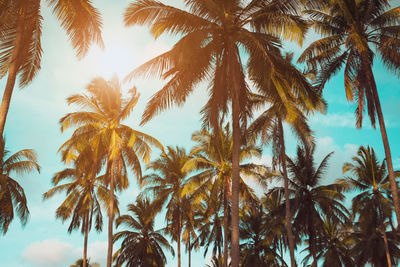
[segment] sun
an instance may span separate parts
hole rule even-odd
[[[97,48],[92,51],[90,56],[92,64],[90,64],[94,71],[96,71],[96,75],[109,79],[116,74],[120,79],[123,79],[141,63],[138,60],[139,56],[135,53],[134,49],[119,43],[112,43],[105,46],[104,49]]]

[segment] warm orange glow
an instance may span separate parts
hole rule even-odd
[[[90,57],[91,64],[98,76],[101,76],[109,80],[115,73],[121,80],[135,68],[140,64],[138,57],[135,53],[134,49],[120,44],[115,43],[107,45],[103,50],[98,48],[94,49],[91,53]]]

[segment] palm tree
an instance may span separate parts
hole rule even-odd
[[[147,62],[137,69],[130,77],[134,75],[156,74],[168,80],[167,84],[151,98],[143,116],[142,123],[146,123],[155,115],[173,104],[183,104],[196,85],[205,80],[210,80],[209,92],[210,98],[203,110],[204,119],[214,126],[218,124],[220,114],[226,115],[230,104],[231,108],[233,134],[232,171],[232,267],[239,267],[239,162],[241,142],[241,132],[245,126],[246,118],[249,114],[248,95],[249,90],[245,78],[244,69],[242,62],[244,53],[249,56],[250,61],[246,69],[250,72],[254,62],[260,60],[266,63],[270,70],[269,74],[278,83],[278,76],[275,69],[275,62],[283,60],[277,47],[280,45],[279,37],[301,42],[304,36],[307,25],[296,13],[297,1],[257,1],[244,1],[212,0],[208,1],[194,0],[185,0],[188,12],[153,0],[139,0],[130,4],[126,10],[124,20],[126,26],[136,25],[150,25],[152,34],[157,37],[164,33],[182,36],[171,50]],[[238,52],[241,46],[243,53]]]
[[[198,236],[195,240],[194,244],[205,248],[203,254],[205,258],[208,251],[212,245],[212,255],[216,256],[218,260],[221,267],[225,261],[223,258],[222,251],[224,243],[224,238],[223,234],[224,230],[223,226],[224,226],[223,202],[221,198],[222,194],[218,195],[220,201],[213,201],[213,203],[205,200],[211,198],[212,191],[210,187],[208,187],[203,189],[204,197],[200,201],[199,207],[200,215],[199,225],[197,227]]]
[[[273,267],[284,266],[288,267],[282,256],[278,254],[278,248],[274,244],[274,235],[273,229],[270,225],[267,217],[260,204],[259,207],[253,210],[252,209],[248,212],[243,212],[240,230],[242,243],[241,246],[241,266],[246,267],[250,267],[254,266],[265,267],[269,266]]]
[[[211,195],[207,197],[208,207],[216,207],[221,206],[215,202],[223,201],[224,217],[223,225],[224,227],[224,254],[223,259],[228,259],[229,221],[229,205],[231,188],[232,162],[232,135],[228,124],[224,127],[218,127],[212,132],[205,130],[195,132],[192,136],[192,140],[198,143],[192,148],[191,155],[194,157],[188,161],[184,169],[196,170],[201,172],[191,177],[190,177],[184,191],[190,193],[195,198],[199,197],[204,199],[204,188],[209,187],[211,191]],[[241,164],[240,169],[241,175],[247,175],[247,178],[255,178],[261,184],[266,184],[265,179],[268,169],[263,166],[255,164]],[[242,147],[240,158],[241,162],[252,158],[261,156],[261,149],[251,143]],[[252,190],[244,181],[240,176],[240,195],[242,199],[250,204],[256,202],[254,194]],[[227,266],[226,260],[223,266]]]
[[[172,236],[173,240],[177,242],[178,262],[178,267],[181,267],[181,237],[183,225],[184,211],[183,206],[186,205],[182,202],[188,199],[184,199],[183,190],[185,180],[190,172],[183,170],[183,167],[189,159],[190,157],[183,148],[176,147],[175,149],[171,147],[167,147],[167,151],[161,154],[159,158],[149,163],[148,169],[155,171],[153,173],[144,176],[141,181],[141,186],[146,185],[141,194],[143,195],[150,194],[154,196],[154,209],[161,210],[163,206],[166,206],[166,216],[167,226],[164,230]]]
[[[400,225],[400,207],[390,148],[380,101],[372,67],[374,57],[373,46],[387,67],[397,73],[400,68],[400,59],[397,52],[400,42],[399,38],[400,33],[398,7],[388,10],[389,1],[375,0],[358,1],[350,0],[333,1],[329,8],[325,10],[307,10],[306,14],[313,20],[315,30],[325,37],[312,43],[303,53],[298,62],[306,62],[312,70],[319,70],[317,77],[317,85],[322,89],[326,82],[344,66],[344,84],[347,100],[352,101],[357,100],[357,107],[355,111],[357,128],[362,128],[363,114],[366,107],[373,128],[375,127],[376,115],[378,119],[389,173],[389,178],[398,225]]]
[[[72,267],[83,267],[85,261],[83,259],[78,259],[75,263],[75,264],[69,266]],[[85,266],[90,267],[100,267],[100,264],[95,262],[96,263],[91,264],[90,261],[90,259],[86,260],[86,264]]]
[[[386,251],[381,251],[381,256],[387,261],[387,266],[391,266],[393,261],[389,248],[398,256],[399,249],[395,247],[399,242],[391,243],[387,246],[385,239],[387,234],[386,223],[392,215],[392,204],[389,198],[389,193],[387,189],[389,188],[387,170],[385,162],[380,163],[373,149],[369,147],[360,146],[356,156],[352,158],[352,162],[346,162],[343,166],[343,173],[350,173],[354,176],[347,176],[336,181],[347,186],[349,190],[361,192],[352,199],[352,211],[358,219],[356,223],[357,228],[357,232],[356,236],[360,239],[355,246],[355,250],[357,253],[357,264],[365,264],[365,262],[370,261],[376,266],[380,266],[380,262],[383,258],[379,256],[373,257],[379,254],[377,251],[369,251],[362,247],[369,244],[377,243],[381,244],[380,248],[385,248]],[[392,233],[390,236],[396,240],[397,235]],[[394,173],[398,176],[398,172]]]
[[[315,167],[313,153],[316,146],[305,145],[297,148],[297,158],[293,160],[287,157],[288,168],[290,176],[289,181],[291,189],[291,205],[294,212],[294,216],[293,227],[295,231],[301,235],[308,235],[309,252],[312,256],[313,260],[312,266],[317,266],[317,260],[316,239],[317,235],[321,233],[324,224],[324,220],[323,216],[327,217],[334,222],[345,223],[348,212],[341,202],[344,200],[344,195],[341,193],[344,189],[342,185],[338,184],[319,185],[326,169],[328,160],[332,152],[325,156],[318,167]],[[275,190],[282,190],[280,187]]]
[[[308,125],[305,115],[318,111],[325,111],[326,105],[319,92],[307,81],[306,77],[291,64],[293,54],[286,54],[287,65],[281,70],[288,73],[283,77],[288,77],[281,87],[278,87],[264,78],[263,72],[253,73],[253,79],[258,81],[260,95],[252,94],[253,104],[256,108],[260,106],[269,106],[248,128],[249,135],[255,137],[260,136],[264,144],[272,143],[273,160],[272,161],[274,170],[280,167],[284,179],[285,199],[285,213],[291,261],[291,266],[296,266],[294,251],[295,247],[293,234],[291,229],[292,217],[290,213],[289,186],[285,156],[286,152],[283,126],[283,122],[289,123],[293,131],[303,142],[312,143],[313,141],[312,132]],[[288,97],[283,101],[279,94],[284,92]]]
[[[61,129],[63,131],[73,126],[77,127],[70,139],[62,145],[61,150],[65,159],[69,158],[71,153],[75,150],[77,145],[88,143],[97,155],[96,158],[101,159],[101,162],[106,164],[105,184],[109,186],[109,195],[110,199],[109,203],[108,212],[109,219],[108,226],[108,244],[107,267],[111,267],[112,259],[112,236],[114,216],[115,211],[114,204],[114,191],[126,189],[128,186],[127,169],[128,165],[139,180],[142,176],[140,160],[146,163],[149,161],[151,153],[150,145],[154,145],[162,149],[162,145],[154,138],[142,132],[133,129],[121,122],[128,117],[137,103],[139,96],[135,88],[128,91],[129,97],[123,97],[121,90],[121,84],[115,76],[111,81],[107,81],[102,78],[93,79],[91,83],[86,87],[88,94],[78,94],[70,96],[67,100],[69,104],[75,104],[83,108],[81,111],[69,113],[60,119]]]
[[[194,203],[193,199],[186,196],[182,199],[182,241],[185,243],[186,251],[188,254],[188,267],[191,267],[191,252],[193,249],[197,249],[200,247],[196,244],[194,244],[194,241],[197,237],[196,229],[198,228],[201,219],[200,214],[200,208],[198,204]]]
[[[5,235],[8,230],[9,225],[14,218],[14,212],[15,212],[24,226],[29,218],[29,210],[28,210],[26,197],[23,189],[15,179],[10,176],[21,175],[25,173],[28,173],[35,169],[40,173],[40,167],[37,163],[37,157],[35,152],[30,149],[21,150],[11,155],[9,151],[5,148],[5,142],[4,138],[0,138],[0,167],[1,171],[0,176],[0,229]]]
[[[84,150],[79,153],[74,160],[74,167],[65,169],[55,174],[52,179],[53,188],[43,194],[43,199],[48,199],[58,193],[65,192],[66,198],[56,210],[56,217],[61,218],[63,222],[71,218],[71,221],[68,230],[69,233],[81,227],[81,231],[84,236],[84,246],[82,262],[83,267],[87,267],[87,255],[88,235],[94,222],[95,228],[98,232],[102,231],[103,219],[101,208],[101,204],[107,207],[109,199],[108,191],[103,183],[104,181],[102,176],[96,177],[96,174],[100,171],[101,165],[99,160],[96,160],[96,156],[89,146],[80,147]],[[65,181],[67,183],[61,183]]]
[[[274,187],[265,192],[260,201],[261,201],[262,207],[265,212],[265,217],[264,222],[268,227],[268,243],[277,250],[281,258],[285,258],[284,254],[288,245],[288,235],[286,223],[286,200],[284,197],[284,190],[276,190]],[[297,244],[301,242],[301,240],[296,232],[293,236],[294,238],[294,243]]]
[[[7,115],[17,75],[19,76],[19,86],[23,87],[29,84],[40,70],[41,64],[42,49],[41,42],[42,21],[40,0],[8,0],[6,1],[0,1],[0,12],[1,16],[0,23],[0,80],[8,73],[7,80],[0,109],[0,135],[3,135]],[[93,42],[103,46],[101,34],[102,19],[97,9],[93,7],[90,0],[78,1],[54,0],[46,0],[70,39],[78,57],[80,58],[84,56]]]
[[[323,259],[322,267],[339,266],[349,267],[356,266],[353,259],[351,255],[351,249],[354,245],[355,240],[351,236],[350,232],[353,230],[350,223],[349,225],[346,224],[344,225],[338,222],[334,222],[328,218],[329,219],[325,219],[321,234],[316,236],[316,241],[317,259]],[[312,256],[313,255],[309,254],[302,260],[305,264],[309,261]],[[305,248],[305,250],[309,250],[309,248]]]
[[[118,266],[125,263],[127,267],[161,267],[166,265],[167,261],[164,253],[163,248],[169,250],[174,256],[174,251],[172,247],[160,232],[154,230],[154,210],[149,200],[147,199],[138,198],[135,204],[129,204],[128,209],[135,217],[128,215],[123,215],[116,219],[117,228],[122,225],[126,226],[132,229],[134,231],[128,230],[117,232],[114,236],[114,242],[122,239],[121,247],[115,254],[115,261]]]

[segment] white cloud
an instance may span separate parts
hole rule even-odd
[[[40,242],[36,242],[31,244],[23,251],[22,256],[23,261],[29,266],[34,267],[64,267],[74,263],[77,259],[82,258],[83,247],[78,247],[74,248],[72,244],[67,242],[63,242],[56,239],[48,239]],[[100,263],[102,267],[106,263],[107,247],[107,242],[96,241],[88,245],[88,256],[92,263]]]
[[[71,255],[75,252],[71,243],[65,243],[55,239],[49,239],[41,242],[36,242],[28,246],[22,254],[23,260],[32,265],[30,266],[52,267],[65,266],[65,264],[70,264],[74,262],[77,258],[75,255]]]
[[[354,116],[352,113],[348,112],[349,113],[343,113],[321,114],[316,114],[315,116],[311,117],[310,122],[314,124],[319,124],[324,126],[333,127],[343,127],[354,128],[355,126],[355,121]]]

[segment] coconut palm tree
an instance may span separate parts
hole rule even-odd
[[[195,241],[198,235],[196,231],[199,226],[201,218],[200,215],[200,210],[199,204],[194,202],[190,197],[186,196],[182,200],[182,240],[185,244],[185,248],[188,255],[188,267],[191,267],[191,252],[193,249],[197,249],[200,247],[196,244],[194,244],[194,239]]]
[[[173,240],[177,242],[178,263],[178,267],[181,267],[181,239],[184,215],[183,202],[188,200],[185,199],[182,191],[185,184],[185,180],[191,171],[185,171],[183,167],[189,159],[190,157],[183,148],[175,147],[177,148],[167,147],[167,151],[161,154],[159,158],[149,163],[148,169],[154,171],[153,173],[143,176],[141,182],[141,186],[146,185],[141,194],[142,195],[150,194],[154,196],[153,205],[155,209],[160,210],[166,205],[166,216],[167,226],[164,230],[172,236]]]
[[[325,219],[321,234],[316,236],[316,241],[317,259],[322,259],[322,267],[337,266],[351,267],[356,265],[352,257],[351,250],[353,248],[355,241],[350,234],[353,229],[351,224],[346,224],[344,225],[338,222],[334,222],[328,218],[329,219]],[[305,266],[313,256],[310,254],[303,259]],[[308,247],[304,249],[310,251]]]
[[[66,101],[70,104],[76,104],[82,108],[81,111],[69,113],[60,119],[61,129],[63,131],[71,127],[77,127],[69,140],[62,145],[60,149],[66,162],[75,150],[77,145],[82,144],[89,144],[97,155],[96,158],[106,165],[105,183],[109,188],[109,195],[110,199],[109,203],[108,212],[109,219],[108,226],[108,244],[107,267],[111,267],[112,259],[112,237],[114,214],[116,210],[114,206],[114,191],[122,190],[127,188],[129,184],[127,174],[129,166],[139,181],[142,175],[140,160],[148,164],[151,154],[151,149],[150,145],[154,145],[162,150],[162,146],[158,140],[142,132],[133,129],[126,125],[122,124],[123,120],[129,117],[139,98],[138,94],[135,87],[128,92],[128,96],[124,97],[121,90],[121,84],[116,76],[112,80],[107,81],[102,78],[94,78],[86,88],[88,94],[78,94],[70,96]]]
[[[3,135],[7,115],[11,99],[17,76],[19,77],[19,86],[24,87],[30,83],[37,74],[41,66],[42,47],[41,42],[42,21],[40,0],[2,0],[0,3],[0,79],[8,74],[6,84],[0,109],[0,135]],[[83,57],[87,52],[92,43],[96,43],[103,47],[101,32],[102,20],[99,12],[92,4],[90,0],[78,1],[56,0],[47,0],[48,4],[53,10],[62,27],[66,32],[79,58]]]
[[[219,194],[218,197],[220,197],[220,201],[215,201],[212,206],[211,203],[205,200],[208,198],[210,198],[212,193],[211,188],[204,188],[204,197],[201,201],[199,209],[201,215],[198,227],[197,228],[198,236],[195,240],[194,244],[198,246],[204,247],[204,256],[205,258],[210,247],[212,247],[212,253],[218,260],[220,266],[223,266],[223,262],[226,262],[223,258],[222,251],[224,243],[223,228],[224,224],[224,220],[222,194]]]
[[[372,125],[375,128],[376,116],[378,119],[387,163],[392,194],[398,225],[400,225],[400,206],[398,198],[398,192],[394,174],[390,147],[380,101],[372,67],[375,54],[379,54],[382,61],[388,68],[396,73],[400,71],[400,58],[397,50],[400,45],[400,17],[398,13],[400,6],[387,10],[390,6],[388,1],[382,0],[369,0],[364,1],[342,0],[332,2],[328,9],[322,10],[307,10],[306,13],[312,20],[315,30],[324,37],[312,43],[303,53],[298,62],[306,62],[311,70],[318,71],[317,80],[317,85],[322,89],[326,82],[344,66],[344,84],[347,100],[358,102],[355,111],[357,129],[362,127],[364,109],[366,109]]]
[[[85,261],[82,259],[78,259],[75,263],[75,264],[69,266],[72,267],[82,267],[85,265],[83,265]],[[90,263],[90,259],[88,259],[87,261],[86,259],[86,264],[85,266],[90,267],[100,267],[100,264],[96,262],[94,263]]]
[[[395,239],[396,233],[388,233],[386,224],[392,214],[392,203],[389,198],[390,193],[388,191],[389,186],[387,170],[385,162],[380,163],[372,147],[365,147],[361,146],[358,151],[356,156],[352,158],[352,162],[346,162],[343,166],[343,174],[348,173],[352,175],[339,180],[336,182],[346,185],[350,191],[361,192],[352,199],[352,211],[357,219],[356,224],[356,235],[359,239],[355,247],[357,264],[365,264],[368,260],[375,265],[380,266],[381,256],[386,260],[387,266],[392,266],[393,258],[389,250],[390,249],[397,255],[400,250],[397,248],[398,242],[392,242],[387,246],[386,236],[389,235]],[[374,251],[363,248],[366,244],[380,243],[382,248],[387,249],[381,251],[380,256],[378,251]],[[400,174],[395,172],[397,176]]]
[[[243,212],[242,217],[240,230],[242,243],[241,244],[241,266],[245,267],[256,266],[264,267],[269,266],[287,266],[287,265],[282,256],[278,254],[279,249],[275,246],[274,241],[275,237],[274,228],[269,223],[268,217],[264,212],[260,203],[258,208],[249,210],[249,212]]]
[[[209,1],[193,0],[185,0],[187,9],[183,10],[152,0],[139,0],[130,4],[126,10],[124,20],[126,26],[136,25],[150,25],[152,34],[157,37],[165,33],[182,36],[171,50],[147,62],[137,69],[130,77],[137,75],[155,74],[169,80],[165,86],[152,97],[148,104],[141,123],[147,122],[158,113],[174,104],[183,104],[196,85],[203,81],[209,80],[209,90],[210,98],[203,110],[204,119],[215,126],[219,121],[218,116],[227,114],[229,104],[231,108],[233,135],[232,170],[232,267],[239,267],[239,162],[241,142],[241,132],[245,126],[246,118],[250,113],[248,102],[248,86],[245,79],[244,68],[242,63],[244,54],[249,55],[250,61],[246,68],[250,73],[255,61],[263,61],[267,65],[274,82],[279,83],[280,74],[276,72],[275,64],[283,60],[277,47],[280,45],[280,37],[301,42],[304,36],[307,25],[296,13],[297,1],[276,1],[272,0],[264,1],[255,0],[251,1],[213,0]],[[241,46],[243,54],[238,50]]]
[[[288,73],[283,77],[289,77],[280,88],[264,78],[265,74],[261,71],[252,73],[253,79],[258,81],[259,90],[260,94],[253,94],[251,99],[255,108],[269,106],[258,118],[256,118],[248,128],[249,135],[253,138],[260,136],[264,144],[272,143],[273,161],[272,159],[273,170],[280,168],[284,179],[285,199],[285,213],[289,248],[292,266],[296,266],[294,251],[295,247],[293,234],[291,229],[292,217],[290,213],[289,186],[286,163],[286,148],[283,127],[283,122],[288,123],[297,137],[304,142],[309,143],[313,142],[312,132],[307,123],[306,115],[317,111],[324,112],[327,107],[319,92],[307,81],[306,77],[291,64],[293,54],[289,53],[284,56],[288,64],[282,70]],[[284,101],[279,95],[284,92],[287,96]]]
[[[302,111],[295,106],[296,114],[294,119],[291,119],[288,115],[283,112],[285,106],[275,103],[260,115],[250,126],[248,130],[254,134],[261,135],[264,144],[272,143],[273,158],[272,163],[273,170],[280,169],[284,180],[285,208],[285,215],[288,241],[291,260],[291,266],[296,266],[295,253],[294,255],[295,245],[292,229],[292,219],[289,195],[289,181],[286,163],[286,149],[283,126],[283,121],[288,122],[297,136],[305,142],[313,142],[312,133],[307,123],[307,120]],[[266,103],[271,103],[262,96],[258,96],[258,98],[263,98]]]
[[[191,153],[193,158],[188,161],[184,168],[185,169],[197,170],[199,173],[189,178],[184,191],[190,193],[195,198],[199,197],[204,199],[204,188],[209,187],[211,191],[211,195],[205,198],[208,203],[208,207],[216,207],[220,205],[215,202],[223,201],[224,217],[224,236],[223,240],[224,248],[224,254],[223,259],[228,259],[229,222],[229,205],[232,180],[232,134],[228,124],[224,127],[215,128],[213,132],[205,130],[195,132],[192,136],[192,140],[197,143],[192,149]],[[254,164],[240,164],[241,177],[240,186],[240,197],[249,204],[257,202],[254,194],[251,188],[246,184],[242,178],[245,174],[249,178],[255,178],[262,185],[266,185],[265,177],[267,174],[268,170],[265,166]],[[250,159],[253,157],[261,157],[261,149],[251,143],[242,147],[240,161],[242,162]],[[224,267],[226,267],[227,262],[224,262]]]
[[[13,177],[16,175],[18,176],[30,172],[35,169],[40,173],[40,167],[37,163],[37,157],[35,152],[30,149],[21,150],[11,155],[5,146],[5,142],[4,138],[0,138],[0,167],[1,171],[0,176],[0,229],[5,235],[8,230],[9,225],[14,218],[15,212],[24,226],[29,218],[29,210],[28,210],[26,197],[23,189]]]
[[[53,188],[43,194],[43,199],[48,199],[58,193],[66,193],[66,198],[56,210],[56,217],[62,219],[63,223],[70,218],[71,220],[68,230],[69,233],[81,227],[81,231],[84,236],[84,245],[82,263],[83,267],[87,267],[87,255],[88,235],[93,225],[98,232],[102,231],[103,219],[101,209],[101,205],[107,207],[109,199],[108,191],[104,183],[103,177],[97,175],[101,168],[100,159],[96,160],[96,156],[89,145],[81,146],[81,150],[74,160],[74,167],[65,169],[55,174],[52,179]]]
[[[315,166],[313,154],[316,146],[305,145],[297,148],[297,158],[293,160],[287,157],[288,168],[290,176],[289,181],[291,192],[291,205],[294,212],[294,217],[293,226],[294,230],[302,236],[307,235],[308,239],[309,251],[312,256],[313,260],[312,266],[317,266],[317,261],[316,238],[321,232],[324,224],[324,217],[328,217],[334,222],[345,223],[348,212],[341,202],[345,199],[342,193],[344,186],[335,183],[326,185],[320,185],[322,179],[327,166],[327,162],[333,152],[324,157],[319,166]],[[283,191],[281,187],[274,189]]]
[[[128,267],[161,267],[166,265],[167,261],[163,249],[170,251],[174,256],[174,251],[172,247],[158,229],[158,231],[154,230],[154,219],[155,215],[154,210],[149,200],[147,199],[138,198],[135,204],[128,204],[128,210],[135,216],[127,215],[123,215],[117,218],[116,221],[117,228],[121,226],[125,226],[130,228],[129,230],[125,230],[118,232],[114,235],[114,242],[122,239],[121,248],[114,254],[115,262],[118,266],[124,264]]]

